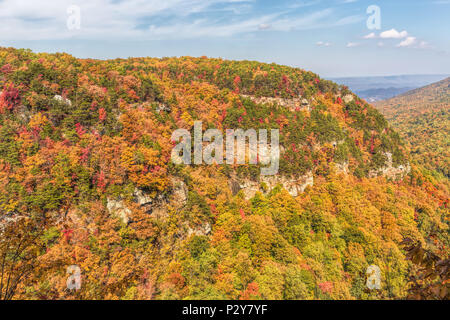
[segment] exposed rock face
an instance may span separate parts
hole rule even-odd
[[[309,111],[309,103],[307,99],[302,99],[301,102],[301,106],[305,108],[308,108]],[[296,100],[295,98],[294,101]]]
[[[156,218],[161,218],[166,216],[166,211],[165,209],[167,205],[168,200],[164,196],[160,195],[154,198],[153,198],[142,190],[136,188],[133,194],[135,202],[140,205],[141,208],[147,213],[151,215]]]
[[[135,191],[135,197],[137,201],[152,217],[157,219],[166,218],[168,210],[168,205],[171,204],[175,207],[181,207],[185,205],[187,201],[188,193],[187,187],[183,181],[179,178],[175,177],[171,177],[171,191],[170,195],[166,196],[159,195],[155,198],[151,198],[149,195],[144,193],[140,190]]]
[[[247,200],[253,197],[258,192],[264,192],[262,193],[270,192],[275,186],[280,185],[290,193],[294,198],[305,191],[306,187],[314,185],[314,180],[312,172],[308,172],[306,175],[295,178],[289,178],[282,176],[261,176],[259,181],[255,181],[249,180],[240,181],[233,179],[230,183],[231,189],[234,195],[241,190],[243,191],[244,195]]]
[[[230,188],[233,195],[236,195],[241,189],[241,185],[237,180],[233,179],[234,180],[230,180],[229,185],[230,183]]]
[[[93,218],[90,216],[85,216],[76,208],[69,208],[63,215],[55,212],[58,218],[57,223],[61,226],[70,226],[74,233],[74,237],[72,237],[71,242],[79,241],[76,239],[81,239],[83,238],[76,235],[81,231],[87,231],[92,234],[97,230],[97,226],[93,223]]]
[[[130,220],[131,210],[127,208],[123,200],[115,200],[107,198],[107,208],[110,214],[114,216],[119,217],[122,221],[123,223],[128,224]]]
[[[0,218],[0,231],[3,231],[9,224],[14,223],[15,223],[21,219],[25,218],[25,216],[22,216],[18,214],[13,214],[11,215],[1,215]]]
[[[168,199],[160,197],[162,198],[159,198],[155,199],[154,203],[149,207],[148,208],[147,213],[151,215],[151,217],[155,218],[156,219],[163,219],[168,217],[168,209],[167,207],[169,203]]]
[[[136,188],[133,194],[134,197],[136,202],[140,205],[143,206],[154,203],[153,202],[153,198],[151,198],[148,194],[144,193],[145,192],[141,190]]]
[[[386,166],[383,167],[377,170],[373,170],[369,172],[369,176],[370,178],[379,176],[383,176],[394,180],[402,179],[403,178],[410,172],[411,168],[409,164],[403,165],[401,165],[397,167],[393,167],[392,154],[390,153],[385,153],[385,154],[387,158]]]
[[[344,103],[346,104],[352,102],[354,99],[353,95],[349,94],[348,94],[344,96],[343,99]]]
[[[176,207],[180,207],[186,204],[188,192],[187,188],[182,180],[173,176],[171,179],[172,188],[169,196],[158,195],[157,197],[152,197],[144,191],[136,188],[133,194],[133,201],[137,203],[143,210],[154,218],[158,219],[167,217],[167,206],[171,203]],[[131,210],[125,204],[124,200],[120,199],[115,200],[107,198],[107,208],[110,214],[119,217],[127,225],[130,221]]]
[[[186,204],[188,194],[188,190],[185,184],[182,180],[178,178],[172,177],[171,179],[173,196],[173,200],[177,203],[182,205]]]
[[[164,104],[160,103],[159,103],[156,109],[157,114],[162,112],[160,111],[171,112],[171,108],[168,106]]]
[[[188,227],[187,232],[187,237],[189,237],[192,235],[201,236],[205,236],[211,233],[212,230],[210,222],[200,226],[194,229],[193,229],[190,227]]]
[[[349,172],[349,168],[348,170],[349,163],[347,162],[343,162],[345,163],[336,163],[336,169],[337,173],[341,173],[348,174]]]
[[[301,110],[310,111],[310,104],[308,100],[306,99],[299,98],[289,99],[275,98],[269,97],[257,97],[246,95],[242,95],[243,97],[251,99],[254,102],[258,104],[277,104],[290,109],[292,111],[297,111]]]
[[[54,99],[67,105],[70,106],[72,105],[72,102],[70,100],[63,97],[59,95],[55,95],[53,99]]]

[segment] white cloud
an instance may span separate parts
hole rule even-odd
[[[194,22],[186,24],[182,23],[165,26],[158,26],[152,25],[148,30],[152,39],[183,38],[187,39],[190,38],[201,37],[216,36],[225,37],[240,33],[257,31],[261,25],[267,25],[272,20],[273,16],[261,16],[263,17],[255,18],[250,20],[238,21],[231,24],[223,25],[216,25],[210,24],[208,20],[204,19],[196,20]]]
[[[397,45],[397,47],[411,47],[417,43],[417,41],[416,37],[409,36],[411,37],[408,37]]]
[[[335,22],[334,26],[339,26],[351,24],[357,23],[362,21],[366,19],[365,16],[359,15],[351,15],[353,16],[348,16],[340,19]]]
[[[318,46],[322,46],[327,47],[331,46],[331,43],[329,42],[318,41],[316,44]]]
[[[416,37],[407,37],[407,38],[398,44],[397,47],[409,48],[424,49],[429,49],[431,48],[429,44],[425,41],[418,41]]]
[[[258,28],[260,30],[267,30],[271,28],[271,25],[269,24],[263,23],[259,25]]]
[[[307,14],[303,12],[277,11],[267,14],[252,14],[251,8],[256,0],[128,0],[124,1],[112,0],[42,0],[38,1],[20,0],[0,0],[0,40],[45,40],[78,39],[129,39],[150,40],[166,38],[175,39],[199,37],[206,37],[229,36],[269,29],[274,31],[287,32],[293,30],[303,30],[330,27],[355,23],[363,20],[364,16],[339,16],[330,8],[311,12]],[[69,31],[66,26],[68,15],[66,9],[75,2],[81,9],[81,30]],[[313,4],[318,1],[304,2],[304,6]]]
[[[210,19],[202,19],[191,22],[182,22],[175,24],[161,26],[155,25],[150,26],[149,31],[152,39],[183,38],[208,37],[215,37],[220,36],[225,37],[243,33],[254,32],[260,30],[264,30],[269,28],[274,31],[287,32],[295,30],[304,30],[327,27],[331,27],[337,25],[353,23],[350,21],[341,21],[346,18],[330,23],[328,18],[333,14],[333,9],[325,9],[302,16],[285,18],[282,13],[275,13],[268,15],[246,19],[241,19],[226,23],[218,23]]]
[[[391,29],[380,33],[380,37],[384,39],[399,39],[404,38],[408,36],[408,32],[406,31],[399,32],[395,29]]]
[[[67,10],[74,2],[73,0],[42,0],[38,1],[18,0],[5,0],[0,2],[0,39],[5,40],[48,40],[69,39],[75,36],[83,39],[130,38],[149,39],[152,35],[142,26],[155,24],[159,26],[167,24],[171,21],[180,21],[186,22],[191,15],[212,11],[229,11],[231,15],[236,13],[236,8],[240,8],[244,4],[252,3],[252,0],[157,0],[128,0],[124,1],[110,0],[79,0],[74,3],[81,8],[81,29],[74,32],[67,29],[66,25],[68,17]]]
[[[287,7],[289,9],[297,9],[299,8],[312,6],[317,4],[321,2],[321,0],[313,0],[309,1],[298,1],[294,3],[288,4]]]
[[[273,28],[278,31],[286,31],[310,29],[320,26],[321,21],[326,18],[332,16],[333,10],[328,8],[323,10],[317,11],[305,16],[293,18],[291,17],[280,18],[273,22]]]
[[[348,42],[346,46],[348,48],[358,47],[360,44],[358,43],[352,42]]]
[[[372,32],[372,33],[369,34],[364,36],[363,38],[366,39],[372,39],[376,38],[376,34]]]

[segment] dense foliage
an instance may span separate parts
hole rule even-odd
[[[380,110],[400,133],[404,139],[418,163],[430,170],[435,170],[444,177],[450,180],[450,78],[446,79],[423,88],[417,89],[389,100],[378,102],[377,106]]]
[[[20,260],[27,273],[16,282],[15,298],[42,299],[347,299],[403,298],[407,296],[408,278],[412,268],[400,243],[407,236],[427,246],[431,240],[439,243],[442,257],[448,256],[448,189],[416,165],[400,179],[370,174],[391,165],[407,167],[408,155],[400,138],[379,112],[344,88],[303,70],[256,62],[184,57],[159,59],[142,58],[101,61],[77,59],[67,54],[40,54],[10,48],[0,51],[0,226],[0,260],[14,266]],[[249,200],[242,191],[234,192],[229,184],[233,179],[258,180],[259,168],[249,165],[176,166],[170,162],[171,133],[178,128],[192,129],[195,120],[202,120],[204,128],[279,128],[282,148],[279,176],[296,177],[312,172],[315,183],[295,198],[280,185],[264,193],[264,186]],[[381,290],[367,290],[365,272],[372,263],[382,269],[383,285]],[[68,291],[66,268],[71,265],[81,266],[83,285],[79,291]],[[24,256],[13,250],[25,238],[9,236],[14,225],[33,239]],[[281,101],[300,98],[308,100],[308,108],[286,108]],[[120,201],[129,219],[111,213],[110,206]],[[2,268],[1,279],[13,278],[22,269]],[[279,103],[258,103],[250,97],[279,97]],[[146,202],[137,200],[137,193],[145,194]],[[187,190],[183,192],[173,184],[175,180]],[[0,286],[0,296],[12,298],[10,291],[3,294]],[[353,97],[345,104],[344,95]],[[389,164],[387,154],[393,155]]]

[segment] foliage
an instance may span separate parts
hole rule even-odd
[[[108,60],[77,59],[67,54],[36,54],[28,50],[0,48],[0,161],[0,228],[5,219],[21,212],[29,223],[18,224],[0,239],[0,258],[6,257],[12,271],[2,272],[2,277],[15,277],[14,285],[0,289],[2,297],[24,299],[388,299],[407,297],[408,262],[399,242],[407,236],[420,242],[435,233],[439,243],[448,247],[448,188],[422,167],[413,165],[411,172],[400,179],[382,176],[372,177],[371,172],[386,166],[387,154],[392,154],[393,166],[405,165],[410,159],[401,139],[379,112],[356,96],[347,104],[341,99],[350,91],[307,71],[274,64],[201,58],[139,58]],[[280,185],[272,189],[262,182],[260,191],[250,198],[229,188],[232,181],[250,182],[259,179],[259,167],[249,165],[205,165],[179,166],[170,162],[172,132],[179,128],[192,129],[196,120],[203,120],[203,128],[279,129],[281,146],[280,177],[289,179],[311,174],[315,183],[295,198]],[[372,293],[365,288],[365,271],[371,263],[380,266],[385,284],[381,290]],[[78,291],[66,290],[67,268],[78,264],[82,273],[82,288]],[[8,240],[20,243],[21,239],[34,239],[16,259]],[[290,108],[284,102],[308,100],[308,108]],[[256,102],[262,97],[275,99],[265,103]]]

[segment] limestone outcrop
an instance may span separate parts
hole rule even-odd
[[[181,207],[186,204],[188,193],[187,187],[181,179],[172,176],[171,181],[171,190],[169,195],[159,195],[155,197],[152,197],[143,190],[136,188],[133,193],[133,201],[139,205],[142,210],[143,210],[154,218],[159,219],[167,217],[168,205],[172,204],[176,207]],[[126,206],[126,201],[119,197],[118,199],[107,198],[107,209],[110,214],[118,217],[126,224],[130,223],[131,210]]]
[[[396,167],[393,166],[392,154],[388,152],[384,154],[387,158],[387,160],[385,166],[376,170],[371,170],[369,173],[369,177],[371,178],[379,176],[383,176],[388,178],[390,179],[397,180],[402,179],[410,172],[411,168],[409,164],[403,165]]]
[[[248,98],[254,102],[258,104],[277,104],[290,109],[292,111],[298,111],[302,110],[310,112],[310,103],[307,99],[299,97],[300,98],[288,99],[279,98],[265,97],[258,97],[247,95],[240,95],[243,97]]]
[[[246,199],[252,198],[258,192],[266,193],[269,192],[278,185],[280,185],[294,197],[295,197],[304,192],[307,187],[314,185],[314,179],[311,171],[304,175],[294,178],[290,178],[283,176],[261,176],[259,181],[255,181],[247,179],[245,180],[240,180],[236,178],[231,180],[230,185],[231,191],[235,194],[242,190]]]

